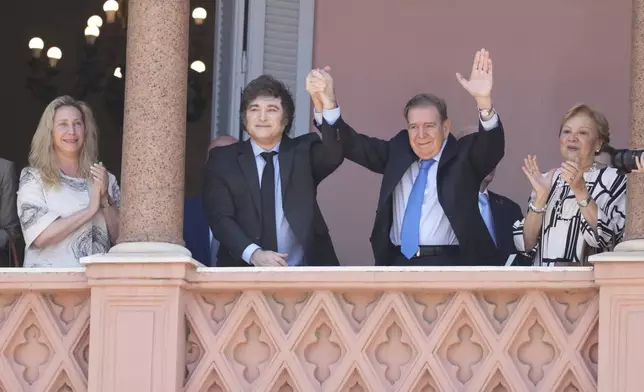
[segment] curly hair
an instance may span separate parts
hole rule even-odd
[[[295,106],[293,98],[287,86],[282,82],[269,75],[261,75],[247,84],[242,93],[240,112],[240,117],[242,128],[246,131],[246,112],[251,103],[258,97],[269,97],[280,98],[283,111],[283,121],[285,124],[284,133],[289,134],[294,120]]]
[[[91,108],[84,102],[78,101],[69,96],[62,96],[53,100],[44,110],[35,133],[33,136],[29,156],[29,165],[39,171],[45,186],[50,187],[60,184],[60,167],[54,151],[54,146],[52,134],[54,126],[54,116],[57,109],[67,106],[76,108],[80,111],[85,129],[84,141],[79,154],[79,174],[84,178],[90,179],[91,173],[91,165],[97,161],[98,155],[98,129]]]

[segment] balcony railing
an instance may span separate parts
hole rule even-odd
[[[182,257],[139,257],[123,262],[109,256],[94,256],[85,260],[86,268],[75,270],[2,270],[0,274],[0,390],[5,392],[132,391],[231,391],[353,391],[494,391],[639,391],[642,384],[644,309],[644,260],[629,260],[616,254],[604,255],[594,268],[373,268],[366,267],[267,269],[205,269]]]

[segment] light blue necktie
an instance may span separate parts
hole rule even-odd
[[[211,230],[209,230],[210,244],[210,264],[211,268],[216,266],[217,258],[217,254],[219,246],[219,243],[214,237]]]
[[[420,170],[410,193],[403,220],[401,232],[401,252],[407,259],[411,259],[418,250],[419,246],[419,230],[422,206],[424,198],[424,193],[427,182],[428,172],[430,168],[435,161],[434,159],[420,161]]]
[[[492,216],[491,209],[489,205],[488,195],[484,193],[479,193],[479,206],[480,212],[486,225],[491,236],[495,244],[497,244],[494,228],[493,218]]]

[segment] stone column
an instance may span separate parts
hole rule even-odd
[[[188,256],[167,256],[131,255],[126,258],[122,254],[92,255],[81,260],[86,269],[88,284],[91,289],[91,311],[88,385],[87,392],[182,392],[186,371],[185,287],[195,271],[197,263]]]
[[[631,111],[630,134],[630,149],[644,149],[644,0],[633,0],[632,42],[631,75]],[[619,251],[644,251],[644,174],[631,174],[628,178],[628,185],[627,190],[628,196],[627,207],[626,240],[616,247]]]
[[[640,392],[644,383],[644,346],[641,335],[644,328],[644,258],[639,252],[607,252],[590,257],[594,265],[595,281],[600,288],[599,301],[598,370],[597,392]]]
[[[122,205],[120,213],[120,235],[112,253],[127,252],[148,252],[158,250],[186,253],[182,233],[184,190],[184,172],[188,55],[189,0],[130,0],[128,4],[128,18],[123,150],[122,167]]]

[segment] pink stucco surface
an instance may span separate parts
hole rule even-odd
[[[544,170],[561,165],[558,147],[558,124],[563,113],[577,102],[583,101],[603,111],[610,121],[612,144],[624,148],[628,142],[631,22],[631,1],[621,0],[608,2],[543,0],[536,2],[520,2],[504,0],[482,1],[469,0],[443,1],[324,0],[316,2],[315,24],[314,67],[330,65],[336,82],[336,93],[345,119],[360,132],[387,139],[405,126],[402,111],[407,99],[419,92],[432,92],[445,98],[455,131],[477,123],[475,103],[456,81],[454,74],[458,72],[468,76],[474,52],[482,46],[491,51],[495,74],[493,100],[507,132],[505,157],[498,168],[492,190],[510,197],[523,207],[531,189],[520,168],[526,154],[536,154]],[[321,185],[319,198],[341,261],[345,265],[373,264],[369,240],[381,177],[348,161]]]

